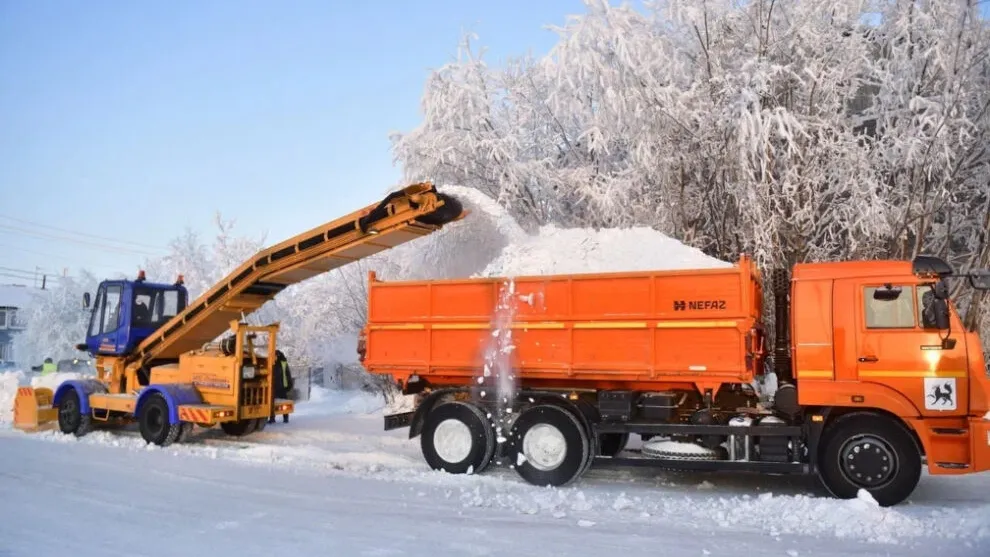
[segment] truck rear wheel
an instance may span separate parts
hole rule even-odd
[[[517,473],[529,483],[541,486],[561,486],[570,483],[584,472],[592,455],[592,444],[587,433],[578,418],[565,408],[552,404],[540,404],[523,411],[512,426],[507,454]]]
[[[849,499],[856,497],[859,489],[867,490],[881,506],[893,506],[905,500],[914,490],[920,479],[922,463],[920,449],[908,430],[900,424],[885,416],[863,412],[858,412],[838,417],[824,432],[818,466],[820,478],[825,488],[835,497]]]
[[[179,436],[182,426],[181,422],[170,423],[168,404],[163,395],[157,392],[150,395],[141,407],[138,417],[139,429],[143,439],[147,442],[161,446],[171,445]]]
[[[257,420],[253,419],[244,419],[242,420],[223,422],[220,425],[225,434],[232,436],[244,436],[253,433],[257,427]]]
[[[425,459],[432,469],[454,474],[480,473],[490,465],[495,449],[495,434],[489,422],[478,407],[466,403],[453,401],[441,403],[427,414],[421,434],[421,449]]]

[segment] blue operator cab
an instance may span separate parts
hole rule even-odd
[[[112,355],[117,356],[129,354],[137,345],[184,309],[188,301],[188,294],[181,274],[174,284],[153,283],[145,281],[145,272],[141,270],[136,280],[107,280],[100,283],[92,307],[85,344],[79,347],[94,355]],[[89,307],[89,293],[84,294],[84,307]]]

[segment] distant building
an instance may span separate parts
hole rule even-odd
[[[25,311],[30,305],[32,301],[31,293],[36,289],[32,287],[21,285],[0,285],[0,369],[11,366],[15,358],[13,351],[13,340],[16,334],[24,329],[26,324],[23,318]]]

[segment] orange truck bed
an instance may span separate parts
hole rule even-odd
[[[362,341],[363,365],[372,373],[390,374],[403,385],[414,375],[432,387],[476,383],[485,364],[485,355],[495,338],[497,310],[506,288],[514,289],[511,306],[512,367],[523,385],[547,388],[660,388],[662,384],[691,382],[712,389],[725,382],[750,382],[761,367],[763,358],[760,322],[762,296],[759,273],[749,258],[743,256],[734,267],[666,271],[429,281],[380,282],[370,274],[368,318]]]

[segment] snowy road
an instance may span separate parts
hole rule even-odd
[[[0,556],[75,555],[176,555],[207,549],[214,556],[291,555],[407,555],[419,557],[446,555],[611,555],[740,555],[829,556],[870,555],[973,557],[990,555],[990,477],[925,478],[909,505],[880,510],[865,501],[839,501],[813,496],[814,482],[759,477],[595,471],[577,485],[563,489],[540,489],[521,483],[509,469],[472,477],[454,477],[428,472],[418,453],[418,442],[405,439],[405,431],[382,433],[380,416],[359,399],[325,401],[324,409],[302,406],[290,425],[277,424],[243,442],[220,438],[208,431],[193,437],[188,444],[165,449],[149,448],[132,432],[97,432],[80,441],[51,433],[30,435],[0,428]]]

